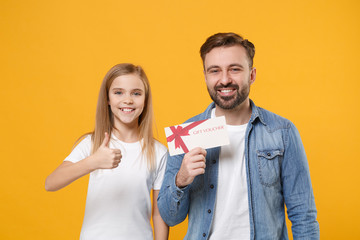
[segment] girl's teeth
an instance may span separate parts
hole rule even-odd
[[[127,112],[131,112],[133,110],[131,109],[122,109],[122,111]]]

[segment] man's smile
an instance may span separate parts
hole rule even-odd
[[[236,89],[234,88],[220,88],[222,89],[218,89],[217,91],[219,95],[224,96],[228,96],[233,95],[236,91]]]

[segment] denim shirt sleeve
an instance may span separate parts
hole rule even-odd
[[[189,190],[190,186],[183,188],[178,188],[175,184],[175,179],[176,175],[180,168],[184,154],[174,156],[168,156],[168,158],[166,170],[163,183],[158,196],[158,206],[160,214],[163,219],[169,226],[173,226],[178,224],[185,220],[188,213],[189,205]]]
[[[309,168],[305,152],[299,133],[294,125],[291,123],[286,137],[285,138],[285,149],[284,158],[282,164],[282,175],[283,193],[289,219],[292,223],[292,232],[294,240],[299,239],[319,239],[319,225],[316,219],[317,215],[313,191],[310,178]]]

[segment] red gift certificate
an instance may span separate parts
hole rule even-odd
[[[201,147],[205,149],[210,148],[227,145],[229,144],[229,138],[226,126],[225,116],[221,116],[223,117],[218,117],[199,121],[186,123],[165,128],[165,132],[168,144],[169,151],[171,156],[186,153],[193,149],[197,147]]]

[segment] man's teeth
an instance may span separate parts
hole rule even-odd
[[[224,89],[220,91],[223,93],[227,93],[233,91],[229,89]]]

